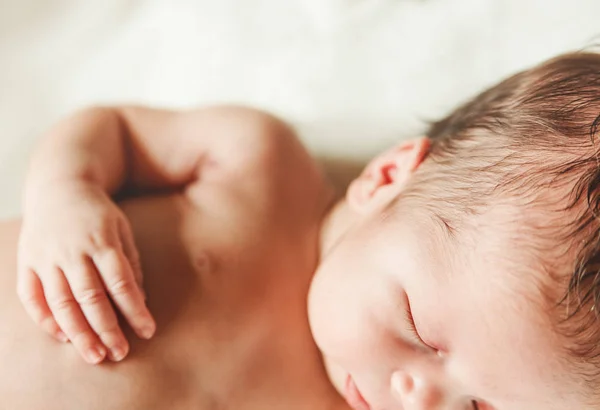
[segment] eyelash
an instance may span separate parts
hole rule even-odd
[[[405,317],[409,325],[409,329],[414,337],[419,341],[425,345],[427,345],[423,340],[420,335],[417,329],[416,324],[413,317],[412,312],[408,298],[406,298],[406,302]]]
[[[422,341],[415,324],[414,319],[411,313],[410,308],[406,308],[406,321],[407,321],[409,325],[409,329],[414,337],[419,340]]]

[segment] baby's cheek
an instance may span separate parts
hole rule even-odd
[[[310,328],[315,342],[321,351],[328,351],[331,347],[331,335],[332,331],[330,323],[335,323],[335,318],[331,311],[331,304],[333,303],[330,298],[326,297],[328,291],[322,273],[318,273],[313,280],[310,289],[308,297],[308,315]]]
[[[367,332],[360,320],[360,316],[357,312],[356,300],[348,300],[341,292],[341,287],[333,288],[327,287],[325,281],[321,281],[317,278],[312,285],[308,300],[309,312],[309,320],[314,339],[318,347],[324,354],[337,362],[346,362],[349,357],[355,356],[362,348],[362,336]]]

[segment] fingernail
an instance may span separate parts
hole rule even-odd
[[[88,359],[94,364],[101,362],[104,358],[106,354],[106,350],[104,348],[100,347],[96,347],[91,349],[88,351]]]
[[[111,360],[114,361],[121,361],[125,356],[125,350],[119,347],[114,347],[110,349],[111,355]]]
[[[155,332],[155,328],[152,326],[146,326],[141,329],[140,332],[141,337],[145,339],[151,339]]]
[[[61,331],[58,331],[56,335],[57,339],[64,343],[67,343],[69,340],[65,333]]]

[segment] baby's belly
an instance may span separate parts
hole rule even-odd
[[[260,253],[261,246],[255,239],[253,245],[241,243],[214,229],[219,222],[201,217],[177,196],[134,201],[124,207],[132,222],[141,256],[149,306],[156,318],[158,327],[157,335],[150,341],[140,341],[127,329],[127,334],[131,344],[131,355],[121,364],[86,365],[70,345],[56,342],[45,335],[31,322],[22,309],[15,293],[16,247],[19,222],[0,224],[0,410],[81,410],[190,409],[207,410],[220,407],[228,396],[240,391],[242,381],[248,379],[248,369],[256,369],[269,360],[259,355],[270,351],[265,344],[284,309],[273,309],[279,302],[264,296],[271,280],[265,268],[271,262]],[[296,329],[302,340],[306,340],[307,329],[301,326]],[[284,289],[280,289],[279,297],[290,299]],[[287,321],[302,320],[292,316]]]

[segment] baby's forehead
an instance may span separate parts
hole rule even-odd
[[[395,254],[405,262],[409,260],[421,271],[442,281],[451,281],[472,289],[475,293],[483,291],[490,295],[497,294],[500,299],[520,308],[547,317],[550,305],[556,305],[564,293],[564,280],[569,274],[568,268],[557,255],[565,256],[565,250],[560,247],[560,240],[550,235],[544,239],[540,237],[548,220],[544,212],[534,212],[519,201],[501,200],[487,206],[478,213],[463,214],[459,221],[453,220],[447,226],[442,215],[449,215],[438,211],[444,204],[416,206],[413,202],[410,207],[399,205],[388,208],[380,219],[384,228],[382,234],[389,253]],[[560,271],[562,276],[556,274]]]
[[[560,349],[553,327],[554,319],[552,306],[558,301],[558,286],[550,277],[531,229],[522,225],[526,211],[514,205],[499,203],[478,215],[470,215],[463,225],[450,233],[436,218],[428,218],[424,208],[395,210],[384,218],[384,241],[393,260],[393,265],[407,267],[411,272],[406,273],[415,281],[411,291],[418,288],[419,294],[415,296],[427,301],[425,315],[446,328],[443,322],[452,323],[447,329],[455,333],[467,351],[477,352],[480,345],[486,348],[491,360],[496,352],[510,353],[515,361],[525,360],[543,344],[551,343],[547,350]],[[478,340],[482,341],[476,346],[472,344]]]
[[[409,236],[400,240],[408,249],[400,253],[409,255],[420,271],[435,280],[430,286],[439,286],[461,298],[488,315],[487,320],[493,322],[495,316],[505,321],[526,319],[540,323],[547,329],[553,321],[553,306],[557,304],[562,294],[559,285],[549,271],[545,260],[540,253],[545,246],[540,245],[533,228],[524,226],[523,218],[527,216],[525,210],[510,204],[497,203],[478,215],[469,215],[451,231],[436,219],[424,217],[422,209],[410,216],[394,215],[396,236]]]

